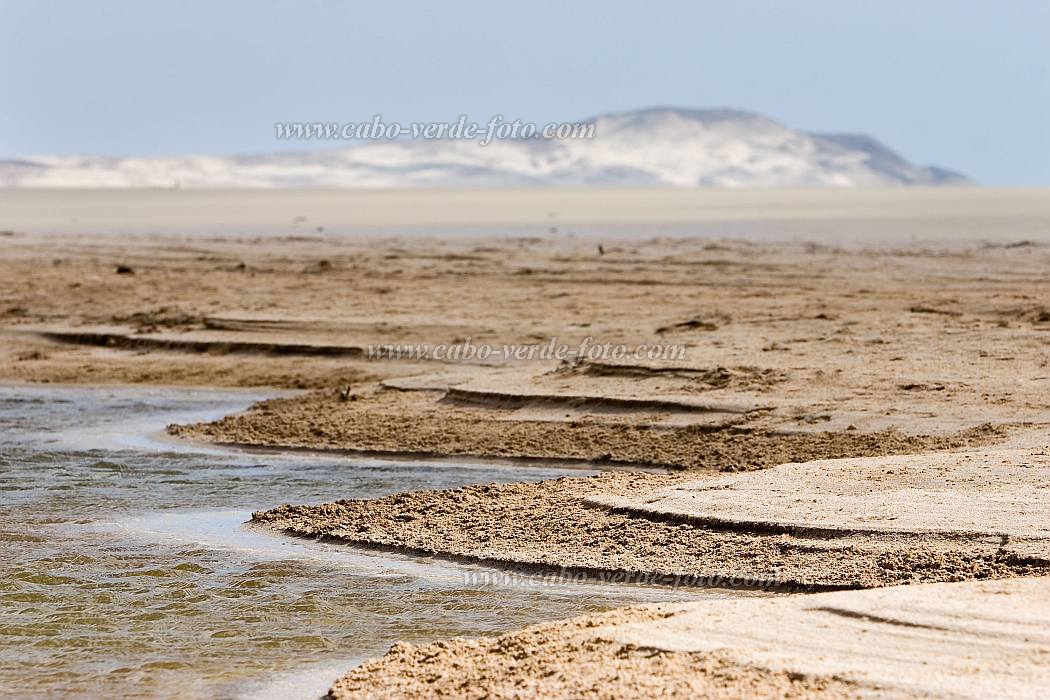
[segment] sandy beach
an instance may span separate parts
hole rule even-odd
[[[0,2],[0,81],[0,638],[0,698],[239,700],[638,700],[1041,699],[1050,695],[1050,27],[1047,1],[846,3],[629,2],[400,4],[338,2]]]
[[[75,234],[108,225],[109,210],[92,219],[76,196],[32,227],[33,202],[1,203],[22,217],[0,239],[0,381],[22,383],[232,387],[295,390],[212,422],[172,424],[171,436],[222,445],[571,466],[600,472],[527,484],[484,484],[353,501],[333,490],[328,504],[293,503],[254,513],[253,522],[289,535],[534,574],[568,573],[665,585],[758,589],[790,596],[617,611],[482,640],[398,646],[334,683],[332,697],[486,696],[687,697],[823,697],[952,695],[951,683],[923,683],[920,673],[849,648],[809,661],[792,644],[834,650],[858,619],[889,649],[895,631],[927,630],[941,641],[912,651],[930,664],[958,663],[957,647],[1012,639],[1024,653],[968,662],[975,688],[1026,696],[1046,680],[1035,669],[1050,645],[1011,605],[1045,616],[1050,568],[1050,441],[1050,213],[1044,191],[968,200],[958,191],[914,200],[907,223],[879,218],[879,202],[917,194],[844,195],[822,218],[771,210],[774,193],[754,194],[755,217],[744,216],[746,197],[727,193],[718,217],[699,206],[651,224],[654,235],[600,235],[602,220],[582,210],[552,222],[543,211],[567,207],[563,190],[554,201],[496,193],[480,211],[437,214],[443,235],[395,235],[400,208],[382,199],[360,221],[384,224],[369,235],[334,234],[332,224],[269,220],[266,236],[190,222],[149,235]],[[523,359],[370,358],[370,348],[394,344],[543,346],[553,338],[560,344],[683,346],[676,358]],[[732,635],[734,621],[791,617],[803,628],[823,609],[853,610],[810,639]],[[664,208],[675,196],[653,194],[620,204]],[[581,199],[592,211],[625,194],[586,193]],[[501,196],[518,218],[514,229],[498,229]],[[966,234],[952,239],[947,221],[966,219]],[[893,238],[840,234],[894,228]],[[929,611],[957,594],[967,607]],[[918,220],[938,221],[925,237]],[[564,219],[581,232],[566,236]]]
[[[642,607],[532,627],[523,631],[481,641],[459,640],[418,646],[397,644],[384,658],[368,662],[344,676],[332,687],[331,698],[348,698],[385,697],[538,697],[565,696],[595,698],[641,697],[712,698],[782,697],[793,698],[1036,697],[1049,678],[1045,662],[1048,578],[1004,582],[900,587],[870,591]],[[995,617],[981,616],[973,611],[995,609]]]

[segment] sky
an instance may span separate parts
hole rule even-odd
[[[379,114],[388,122],[454,121],[462,113],[481,123],[496,115],[538,123],[576,121],[595,114],[653,106],[730,107],[759,112],[799,130],[869,132],[913,162],[953,168],[989,185],[1050,185],[1050,3],[1045,0],[814,0],[494,2],[299,0],[90,0],[0,0],[0,158],[47,154],[156,155],[260,153],[303,146],[303,142],[276,141],[275,122],[361,122]]]

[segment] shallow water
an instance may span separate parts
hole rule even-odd
[[[244,525],[251,512],[287,502],[303,503],[379,496],[402,490],[451,487],[474,482],[537,480],[565,474],[564,470],[543,467],[390,461],[301,453],[246,453],[178,443],[156,436],[167,423],[207,419],[246,408],[258,396],[249,393],[121,388],[0,387],[0,695],[33,695],[316,698],[354,661],[382,653],[395,639],[419,642],[448,637],[495,634],[537,622],[630,604],[727,593],[565,583],[544,586],[480,585],[469,577],[484,569],[290,539]]]

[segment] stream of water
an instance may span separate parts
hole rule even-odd
[[[494,634],[535,623],[625,605],[728,593],[571,583],[544,586],[480,585],[467,579],[472,567],[291,539],[244,525],[252,511],[286,503],[324,502],[340,498],[370,498],[405,490],[452,487],[474,482],[531,481],[563,475],[567,470],[544,467],[389,461],[322,454],[226,451],[157,437],[167,423],[206,420],[243,409],[262,396],[247,393],[163,389],[0,386],[0,694],[9,697],[52,695],[98,697],[314,698],[324,693],[334,678],[361,659],[383,653],[394,640],[421,642],[450,637]]]

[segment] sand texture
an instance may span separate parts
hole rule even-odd
[[[170,428],[175,435],[233,444],[331,449],[366,453],[555,460],[602,468],[671,470],[671,475],[609,475],[528,485],[487,486],[317,507],[288,506],[256,517],[287,532],[534,570],[634,573],[669,580],[738,578],[759,586],[813,589],[1025,575],[1046,566],[1038,532],[1002,529],[984,505],[1008,504],[1033,488],[1030,510],[1040,511],[1039,469],[1007,465],[1012,481],[997,484],[994,452],[979,452],[981,483],[942,477],[935,503],[939,522],[887,531],[818,532],[830,526],[786,497],[769,499],[778,472],[755,474],[723,491],[718,472],[749,471],[790,463],[1042,444],[1049,413],[1049,249],[1034,243],[942,248],[878,246],[856,249],[820,245],[697,239],[657,239],[608,242],[566,238],[359,239],[335,236],[74,238],[14,233],[0,262],[8,286],[2,320],[2,377],[18,380],[269,386],[312,389],[212,423]],[[552,336],[571,346],[590,336],[598,342],[684,344],[687,356],[671,361],[591,359],[575,364],[553,360],[368,360],[367,345],[389,343],[544,344]],[[853,468],[818,461],[794,487],[813,491],[826,482],[870,522],[878,513],[863,491],[850,492]],[[681,505],[699,492],[719,507],[683,514]],[[905,481],[882,502],[883,517],[895,517]],[[960,534],[946,531],[943,520],[969,505]],[[867,479],[897,469],[877,465]]]
[[[907,583],[1026,575],[1050,570],[1050,552],[1043,541],[1004,544],[1002,536],[943,536],[927,533],[846,533],[836,536],[768,532],[767,528],[728,528],[663,519],[591,505],[594,500],[636,492],[644,502],[648,490],[667,483],[668,478],[613,474],[587,479],[558,479],[534,485],[484,485],[437,492],[415,492],[371,500],[350,500],[315,506],[285,506],[254,514],[254,520],[297,536],[326,538],[374,548],[392,548],[424,554],[500,565],[531,572],[580,571],[599,579],[612,573],[632,574],[633,580],[681,585],[810,590],[880,586]]]
[[[761,599],[722,600],[628,609],[604,615],[538,626],[484,641],[454,640],[421,646],[395,645],[385,657],[365,663],[337,681],[329,694],[336,699],[422,696],[488,698],[562,697],[611,698],[680,697],[751,698],[758,697],[837,698],[842,697],[937,698],[1039,697],[1050,682],[1050,579],[1037,578],[990,583],[939,584]]]
[[[596,505],[630,511],[644,516],[728,527],[813,532],[828,535],[856,533],[930,533],[951,536],[971,536],[1048,543],[1043,545],[1050,555],[1050,449],[1006,449],[915,455],[876,459],[850,459],[787,464],[751,474],[683,482],[638,496],[600,496],[590,501]]]
[[[255,514],[256,521],[290,534],[535,572],[638,575],[652,583],[804,591],[810,594],[674,612],[645,610],[536,628],[503,638],[404,648],[352,672],[333,689],[336,696],[593,696],[830,697],[864,695],[947,695],[954,677],[965,693],[1032,695],[1045,638],[1021,633],[1014,599],[1043,615],[1045,585],[1020,578],[1050,572],[1047,485],[1050,408],[1050,245],[1025,233],[1048,230],[1044,201],[1027,192],[998,219],[988,196],[951,195],[955,214],[942,216],[921,193],[845,196],[835,210],[801,196],[765,194],[754,211],[733,194],[709,200],[725,215],[702,215],[706,201],[636,193],[639,202],[665,207],[661,227],[596,235],[569,236],[539,210],[520,233],[483,234],[494,206],[457,218],[448,196],[421,197],[449,215],[442,239],[386,228],[371,235],[334,235],[298,217],[256,231],[182,212],[151,235],[69,236],[72,215],[90,230],[109,221],[83,193],[38,226],[19,227],[47,195],[0,203],[16,216],[0,238],[0,377],[3,381],[264,387],[297,390],[209,424],[170,426],[174,436],[226,444],[335,450],[349,453],[555,462],[602,472],[533,484],[483,485],[357,501],[335,491],[324,505],[290,504]],[[369,346],[402,343],[545,346],[553,336],[560,343],[682,344],[686,355],[672,360],[600,357],[574,362],[492,356],[485,360],[369,359]],[[865,665],[849,640],[867,635],[874,650],[900,643],[903,657],[874,654]],[[894,229],[891,237],[839,245],[845,220],[851,232]],[[362,210],[363,221],[401,209],[407,193]],[[770,236],[734,239],[735,230],[766,218]],[[506,195],[517,216],[540,200]],[[290,196],[256,213],[315,200]],[[879,217],[891,199],[908,215]],[[948,676],[919,677],[922,660]],[[590,193],[574,206],[602,209]],[[799,202],[823,211],[808,219]],[[1018,654],[1006,659],[989,639]]]

